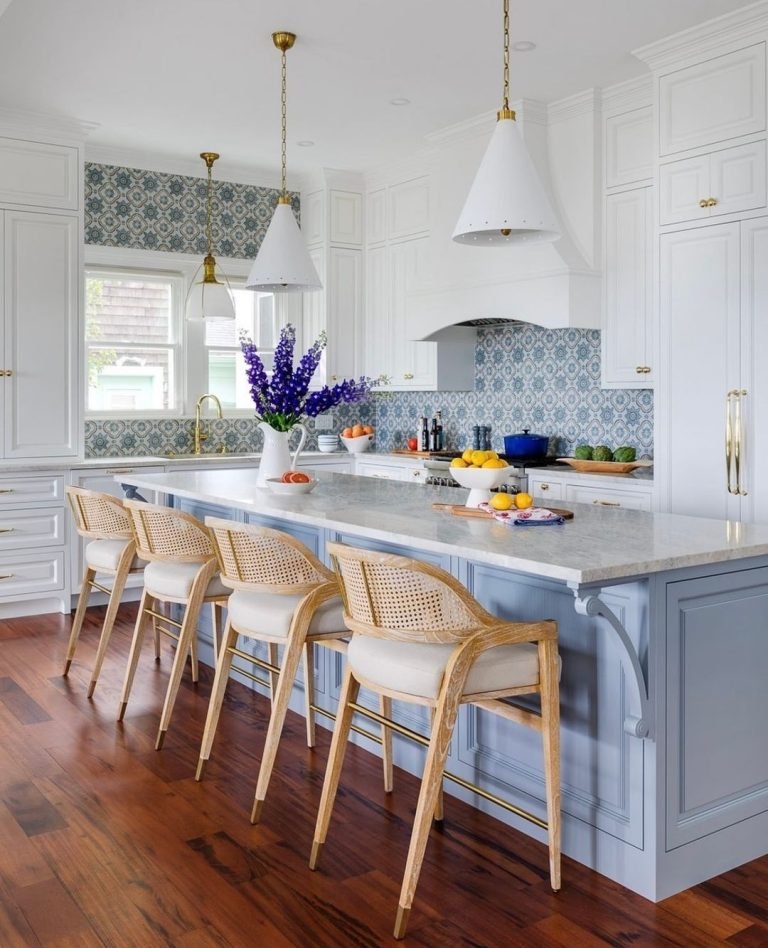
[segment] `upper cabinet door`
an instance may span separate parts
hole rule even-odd
[[[408,181],[389,188],[388,236],[392,241],[428,233],[430,228],[430,207],[429,178],[425,176]]]
[[[659,165],[660,205],[660,224],[664,225],[764,208],[766,204],[766,148],[764,140],[715,151],[705,155]]]
[[[330,207],[330,240],[332,244],[345,244],[357,246],[362,245],[362,195],[358,193],[338,190],[331,190],[329,195]]]
[[[653,179],[653,146],[652,107],[648,106],[621,114],[607,117],[605,122],[606,154],[605,186],[610,189]]]
[[[79,206],[79,167],[78,150],[73,147],[13,139],[0,139],[0,203],[76,210]]]
[[[302,196],[301,207],[301,230],[305,243],[310,246],[320,243],[325,239],[325,196],[324,191],[318,190]]]
[[[78,216],[6,211],[5,219],[5,371],[12,373],[2,381],[4,388],[4,454],[5,458],[65,457],[77,455],[79,446],[79,403],[82,396],[79,382],[78,321],[81,272],[79,264],[80,227]]]
[[[758,133],[766,129],[766,84],[765,43],[759,43],[662,76],[659,80],[659,155],[664,156],[690,149],[719,143],[736,137]]]

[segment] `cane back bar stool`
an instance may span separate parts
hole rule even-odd
[[[209,531],[202,523],[192,516],[181,511],[134,500],[125,500],[124,505],[130,516],[139,556],[148,561],[144,573],[144,589],[135,626],[121,699],[118,721],[124,717],[146,629],[151,624],[162,633],[175,640],[177,645],[161,716],[155,748],[161,749],[169,725],[187,657],[191,654],[192,680],[198,682],[197,629],[200,612],[204,603],[212,603],[214,650],[218,650],[220,627],[223,607],[228,601],[230,590],[222,585],[217,570],[217,562]],[[179,604],[184,606],[182,621],[178,622],[158,610],[161,604]]]
[[[304,544],[286,533],[261,526],[236,523],[230,520],[208,517],[205,522],[212,534],[224,585],[232,589],[201,748],[196,778],[200,780],[210,755],[231,667],[235,656],[269,672],[272,706],[251,816],[251,823],[258,822],[267,793],[294,682],[302,656],[304,660],[304,695],[308,747],[315,745],[314,644],[319,644],[337,651],[346,651],[349,632],[345,624],[337,577],[321,563]],[[262,661],[237,647],[238,636],[267,643],[269,661]],[[392,768],[390,735],[384,731],[382,735],[385,790],[391,790]],[[263,684],[260,678],[238,666],[239,673]],[[277,645],[285,646],[282,663],[277,667]]]
[[[432,818],[438,804],[450,741],[460,704],[472,703],[541,732],[543,742],[547,823],[516,809],[517,813],[547,827],[551,887],[560,890],[559,666],[556,622],[508,622],[487,613],[457,580],[436,566],[404,557],[352,548],[336,542],[327,545],[340,580],[347,627],[353,630],[315,831],[310,868],[315,869],[327,835],[353,713],[367,711],[356,703],[360,686],[390,697],[433,707],[432,727],[403,880],[394,935],[404,937],[426,847]],[[541,699],[541,716],[509,705],[498,699],[539,692]]]
[[[66,653],[64,676],[68,675],[75,653],[86,612],[91,591],[96,589],[109,597],[87,695],[91,698],[95,689],[128,577],[131,573],[140,573],[146,564],[136,556],[136,545],[129,516],[120,499],[108,494],[67,485],[65,489],[78,535],[89,541],[84,548],[85,566],[80,593]],[[97,575],[111,578],[111,587],[96,579]]]

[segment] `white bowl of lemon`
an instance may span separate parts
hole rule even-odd
[[[488,503],[491,498],[491,490],[498,487],[506,481],[509,475],[510,467],[506,462],[499,458],[497,452],[466,450],[460,458],[455,458],[450,464],[450,472],[453,477],[462,487],[469,488],[470,492],[465,505],[469,507],[478,507],[483,503]]]

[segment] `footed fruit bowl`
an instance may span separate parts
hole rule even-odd
[[[471,507],[477,507],[483,503],[487,503],[490,499],[492,489],[498,487],[508,479],[510,469],[510,465],[499,468],[473,468],[449,467],[450,473],[460,486],[470,489],[470,493],[464,506]]]

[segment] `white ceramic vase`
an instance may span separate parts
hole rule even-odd
[[[271,478],[279,478],[285,471],[294,469],[299,455],[307,437],[307,430],[303,424],[297,423],[287,432],[278,431],[266,422],[260,422],[258,426],[264,433],[264,443],[261,456],[256,483],[257,487],[267,487],[267,480]],[[298,446],[291,457],[288,444],[290,436],[294,429],[299,429],[301,434]]]

